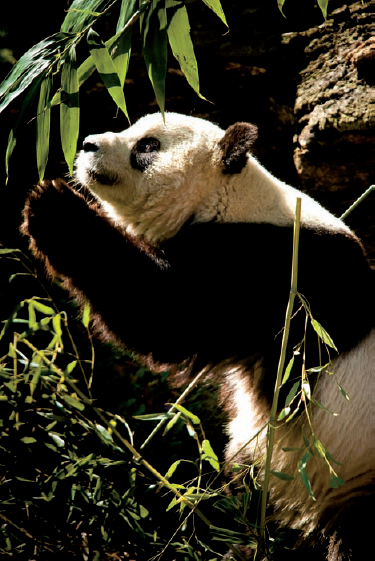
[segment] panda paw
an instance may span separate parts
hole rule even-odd
[[[54,268],[58,271],[63,271],[75,240],[81,235],[79,230],[82,218],[89,209],[83,197],[72,189],[61,178],[53,181],[44,181],[32,189],[27,198],[23,213],[24,220],[20,229],[23,234],[29,237],[30,248],[34,255],[46,263],[47,267],[53,275]]]
[[[39,243],[43,243],[43,239],[47,236],[51,239],[61,236],[63,232],[63,227],[67,228],[74,216],[79,214],[82,205],[87,206],[82,196],[75,192],[61,179],[57,179],[53,181],[46,180],[37,185],[29,192],[23,212],[24,221],[21,227],[21,232]]]

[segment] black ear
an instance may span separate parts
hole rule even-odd
[[[223,153],[222,157],[222,161],[225,167],[223,172],[232,174],[241,172],[246,163],[246,155],[252,146],[257,137],[257,126],[243,122],[238,122],[227,129],[223,137],[218,144]]]

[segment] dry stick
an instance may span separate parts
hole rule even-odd
[[[278,400],[284,366],[291,319],[295,297],[297,292],[298,256],[299,240],[301,205],[301,198],[297,198],[294,225],[293,250],[291,283],[291,287],[287,309],[280,357],[278,367],[273,400],[270,415],[267,434],[267,451],[264,476],[261,511],[261,520],[260,525],[263,544],[265,543],[266,535],[266,530],[265,525],[268,491],[270,471],[274,442],[275,424],[278,405]]]
[[[111,426],[111,431],[131,453],[136,461],[140,463],[158,479],[162,484],[176,495],[180,501],[182,501],[210,528],[214,526],[205,515],[190,501],[171,485],[169,481],[154,468],[147,461],[143,459],[141,455],[115,428]],[[32,350],[41,357],[44,362],[59,375],[64,378],[64,380],[76,393],[81,398],[82,402],[91,407],[104,424],[108,426],[108,421],[99,408],[93,406],[92,400],[88,399],[77,387],[74,382],[67,377],[62,370],[49,360],[45,355],[26,339],[18,339],[19,341],[24,343]],[[232,544],[225,542],[228,548],[229,547],[239,560],[244,561],[244,558],[240,551]]]

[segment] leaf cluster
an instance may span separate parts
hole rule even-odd
[[[6,158],[7,174],[9,169],[9,161],[23,127],[28,120],[33,101],[38,99],[36,122],[36,155],[39,177],[43,179],[48,159],[52,107],[60,105],[60,133],[63,152],[71,175],[77,149],[80,115],[79,88],[96,69],[118,108],[129,118],[124,92],[124,86],[131,55],[132,26],[139,21],[145,65],[160,109],[164,115],[168,43],[188,82],[200,97],[198,69],[190,34],[190,27],[186,5],[180,0],[113,0],[74,0],[71,5],[59,31],[35,45],[23,55],[0,87],[0,113],[21,94],[26,94],[18,119],[9,136]],[[93,28],[100,18],[119,7],[119,13],[115,34],[105,42]],[[225,17],[219,0],[204,0],[205,4],[226,24]],[[82,41],[86,42],[89,57],[80,64],[77,61],[77,47]]]

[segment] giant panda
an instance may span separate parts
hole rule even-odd
[[[310,380],[315,400],[332,413],[310,403],[306,414],[303,410],[289,422],[278,422],[271,470],[295,476],[287,481],[271,476],[270,495],[274,519],[279,525],[300,530],[295,559],[354,561],[367,559],[372,547],[370,525],[374,487],[374,459],[371,381],[375,363],[374,294],[371,272],[359,240],[349,228],[308,196],[275,178],[250,153],[258,132],[255,126],[247,123],[232,124],[226,131],[204,120],[172,113],[147,115],[125,131],[88,136],[76,160],[75,181],[89,189],[98,200],[88,205],[83,196],[60,179],[33,189],[25,206],[23,230],[35,255],[45,262],[50,275],[62,277],[65,287],[81,301],[89,300],[101,334],[135,352],[153,370],[175,366],[188,377],[204,370],[219,381],[222,402],[229,415],[227,461],[244,466],[255,465],[261,479],[266,439],[264,426],[269,418],[290,286],[294,217],[297,197],[302,198],[298,290],[307,301],[312,316],[326,329],[340,354],[320,343],[297,299],[289,337],[286,360],[294,355],[301,362],[292,369],[291,384],[301,377],[301,370],[331,363]],[[298,462],[307,449],[311,455],[306,468],[316,500],[312,500],[297,473]],[[314,435],[326,447],[332,467],[345,484],[329,487],[330,469],[314,445]],[[284,405],[290,386],[281,387],[280,409]]]

